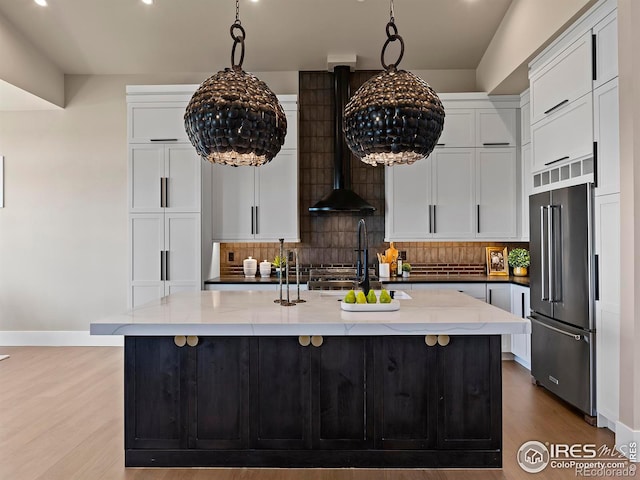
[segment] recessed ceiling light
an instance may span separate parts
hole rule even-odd
[[[260,2],[259,1],[259,0],[250,0],[254,3]]]
[[[142,2],[148,5],[152,5],[153,4],[153,0],[142,0]]]
[[[46,0],[34,0],[36,4],[40,5],[38,6],[43,6],[43,7],[48,5]]]

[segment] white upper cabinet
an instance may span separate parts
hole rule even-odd
[[[474,109],[447,109],[445,106],[445,118],[443,131],[438,141],[437,145],[441,147],[476,147],[476,116]]]
[[[618,46],[617,23],[617,11],[614,11],[596,25],[593,29],[593,39],[595,46],[595,61],[593,89],[597,88],[612,79],[618,76]]]
[[[385,167],[385,196],[387,207],[387,212],[385,216],[386,230],[388,236],[410,240],[421,240],[431,235],[431,183],[430,179],[431,173],[431,157],[417,161],[411,165],[404,165],[400,167]]]
[[[154,144],[140,145],[134,144],[129,146],[129,210],[133,213],[147,213],[167,211],[174,212],[198,212],[201,208],[201,159],[190,144]]]
[[[521,210],[521,234],[520,234],[522,241],[529,241],[529,197],[531,194],[533,186],[533,178],[531,174],[531,144],[529,143],[522,147],[521,154],[521,175],[520,179],[521,183],[521,197],[522,201]]]
[[[128,103],[128,110],[129,117],[128,128],[128,143],[142,143],[159,142],[163,143],[172,142],[178,142],[189,143],[184,124],[184,117],[186,104],[183,102],[150,102],[146,103]]]
[[[475,149],[441,149],[433,152],[431,156],[432,166],[432,229],[433,237],[440,238],[468,238],[474,235],[474,212],[473,207],[475,195],[474,177],[475,173]]]
[[[274,241],[282,237],[291,241],[299,238],[298,219],[298,162],[296,150],[282,150],[273,161],[256,169],[255,210],[255,240]]]
[[[478,150],[476,166],[476,223],[477,227],[476,234],[477,238],[516,238],[516,233],[516,188],[517,184],[516,177],[516,153],[515,148],[487,148]]]
[[[297,111],[297,95],[283,95],[278,97],[287,116],[287,133],[284,146],[272,161],[260,167],[234,167],[214,164],[212,168],[212,229],[214,241],[263,241],[276,242],[281,238],[293,242],[299,241],[298,196]]]
[[[532,173],[546,169],[553,165],[558,165],[570,162],[593,155],[593,109],[592,94],[588,93],[564,108],[560,109],[541,121],[532,125]]]
[[[596,186],[595,192],[596,196],[620,192],[620,160],[619,137],[619,108],[618,79],[616,78],[594,90],[593,96],[594,102],[594,138],[596,150],[596,176],[595,180]]]
[[[532,125],[567,107],[573,102],[591,91],[592,87],[592,33],[588,31],[572,44],[562,51],[552,60],[543,66],[530,73],[531,119]]]
[[[527,102],[521,106],[521,144],[524,145],[531,143],[531,134],[530,103]]]
[[[505,146],[515,147],[516,143],[516,109],[481,109],[476,111],[476,137],[478,146],[484,147]]]

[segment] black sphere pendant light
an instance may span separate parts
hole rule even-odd
[[[441,134],[444,124],[444,109],[440,100],[435,91],[423,80],[411,73],[397,68],[404,54],[404,42],[395,25],[393,0],[390,2],[390,20],[386,27],[387,39],[382,49],[381,60],[384,71],[364,83],[351,98],[344,110],[344,131],[347,145],[363,162],[374,165],[381,164],[391,166],[397,164],[410,164],[429,155],[435,146]],[[387,46],[393,41],[399,41],[401,48],[400,55],[396,62],[389,65],[385,64],[384,56]]]
[[[236,166],[260,166],[272,160],[280,150],[284,142],[287,126],[285,114],[276,96],[264,82],[243,70],[245,31],[239,19],[239,0],[236,0],[236,19],[229,30],[234,41],[231,56],[232,67],[218,72],[202,83],[189,102],[185,114],[185,128],[189,138],[199,155],[214,163]],[[236,50],[239,43],[241,47],[239,63],[235,64]]]

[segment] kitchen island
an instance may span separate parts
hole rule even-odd
[[[305,302],[289,308],[274,303],[274,292],[185,292],[165,297],[124,314],[91,324],[91,334],[125,335],[125,461],[127,466],[342,467],[500,467],[502,463],[501,376],[500,334],[530,333],[529,322],[457,291],[411,291],[411,299],[400,299],[400,309],[392,312],[342,312],[335,292],[304,292]]]

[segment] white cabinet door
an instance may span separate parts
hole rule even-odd
[[[468,238],[474,236],[475,218],[474,206],[475,192],[475,149],[438,149],[431,154],[432,166],[432,209],[433,217],[432,221],[434,237],[445,238]]]
[[[297,95],[279,95],[278,98],[283,108],[287,121],[287,133],[285,137],[285,142],[282,147],[283,150],[297,149],[298,143],[298,124]]]
[[[524,319],[530,315],[530,291],[529,287],[516,285],[512,285],[511,294],[512,292],[511,304],[512,308],[511,313]],[[531,334],[513,334],[511,337],[511,350],[514,355],[517,362],[530,369],[531,353]]]
[[[534,71],[530,72],[531,120],[533,125],[557,111],[562,109],[591,91],[592,87],[592,36],[590,30],[578,40],[564,50],[547,64]]]
[[[165,275],[166,286],[165,293],[169,294],[168,289],[182,287],[182,289],[200,290],[200,270],[201,266],[200,257],[200,214],[186,213],[166,213],[165,218],[165,233],[164,244],[166,268]]]
[[[255,233],[254,200],[254,185],[255,167],[234,167],[215,164],[212,169],[212,213],[213,241],[239,241],[252,239]]]
[[[157,144],[143,145],[130,145],[129,154],[129,209],[131,213],[148,213],[168,211],[179,212],[196,212],[201,210],[201,174],[200,160],[191,144]],[[163,201],[163,182],[167,183]]]
[[[417,283],[411,284],[411,290],[456,290],[479,300],[486,301],[486,290],[485,283],[456,283],[443,282],[439,283]]]
[[[558,165],[593,155],[593,109],[592,94],[588,93],[568,106],[532,126],[532,172],[536,173],[547,168],[551,165]]]
[[[472,147],[476,146],[475,109],[446,109],[445,105],[446,113],[443,130],[437,145],[443,147]]]
[[[486,283],[486,301],[490,304],[506,311],[511,312],[511,284],[507,283],[494,284]]]
[[[298,159],[296,150],[281,150],[277,156],[269,163],[255,169],[256,178],[255,197],[255,240],[276,241],[281,237],[290,242],[299,241],[298,203]]]
[[[169,145],[165,146],[165,176],[167,185],[166,204],[166,211],[173,212],[199,212],[201,208],[201,160],[192,145],[182,144],[178,145]]]
[[[521,106],[521,144],[525,145],[531,142],[531,120],[530,116],[531,114],[530,103],[527,103]]]
[[[476,111],[476,132],[477,146],[481,147],[502,146],[516,147],[516,109],[480,109]]]
[[[136,145],[129,148],[129,208],[130,212],[148,213],[155,212],[162,212],[161,201],[161,183],[164,176],[164,145]]]
[[[511,284],[488,284],[486,286],[486,301],[490,304],[506,311],[511,312]],[[502,352],[511,352],[511,335],[502,334],[501,337],[501,348]]]
[[[596,171],[596,187],[595,192],[596,196],[620,192],[620,160],[619,137],[619,110],[618,79],[616,78],[593,91],[594,107],[594,140],[596,144],[596,156],[597,160]]]
[[[617,422],[619,414],[620,341],[620,194],[595,197],[595,248],[598,276],[595,307],[596,321],[596,351],[600,352],[596,357],[596,375],[598,379],[597,385],[598,425],[603,426]]]
[[[514,238],[516,233],[516,155],[515,148],[483,148],[477,150],[476,177],[476,220],[477,224],[476,237],[481,238]]]
[[[131,249],[129,263],[129,285],[130,289],[129,306],[135,307],[164,295],[164,283],[161,272],[162,258],[164,247],[164,213],[157,214],[138,214],[130,215],[129,222],[129,232]]]
[[[533,185],[533,178],[531,172],[531,143],[522,146],[521,159],[521,196],[522,200],[521,217],[521,239],[524,241],[529,241],[529,197],[532,191]]]
[[[431,158],[435,153],[429,158],[420,160],[411,165],[406,165],[391,167],[385,167],[385,185],[386,213],[385,218],[386,228],[385,237],[387,241],[394,240],[421,240],[430,236],[430,232],[431,178]]]
[[[171,142],[189,142],[184,125],[184,116],[186,104],[182,102],[151,102],[147,103],[128,103],[128,143]]]
[[[618,39],[617,16],[617,11],[613,11],[593,28],[593,33],[595,36],[596,63],[595,64],[595,79],[592,85],[594,89],[604,84],[610,80],[618,76]]]

